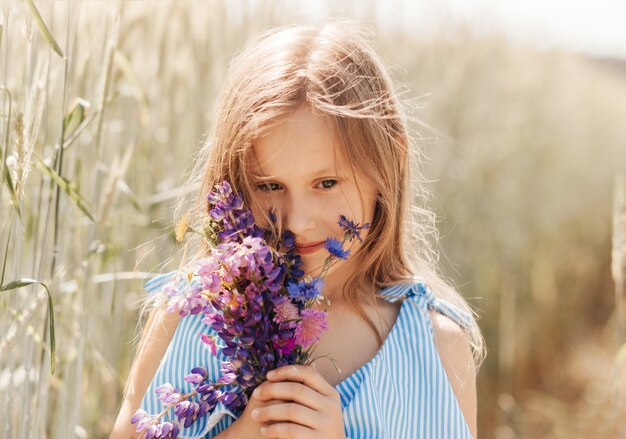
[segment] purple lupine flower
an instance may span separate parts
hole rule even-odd
[[[138,433],[142,432],[147,429],[152,425],[152,418],[150,417],[145,417],[137,422],[136,431]]]
[[[171,394],[175,392],[175,390],[173,386],[169,383],[165,383],[157,387],[154,391],[155,393],[159,395],[157,399],[163,401],[168,398]]]
[[[134,424],[148,416],[147,412],[146,412],[142,409],[138,409],[135,413],[131,418],[131,423]]]
[[[180,393],[172,393],[163,401],[165,405],[170,405],[178,403],[181,400],[182,396]]]
[[[198,417],[198,414],[200,410],[200,406],[197,402],[192,402],[188,404],[185,404],[184,408],[180,410],[177,414],[179,421],[183,421],[184,428],[188,428]],[[188,400],[184,402],[189,402]]]
[[[230,384],[236,381],[237,377],[238,376],[234,373],[230,372],[231,373],[227,373],[223,374],[219,379],[218,377],[218,382],[226,384]]]
[[[172,282],[164,286],[163,290],[168,298],[168,312],[176,312],[183,317],[189,314],[198,314],[209,305],[208,299],[204,296],[202,294],[203,289],[192,285],[187,281],[184,288],[179,287],[173,282]]]
[[[204,381],[205,378],[206,380],[207,374],[208,376],[206,368],[202,367],[193,367],[191,371],[192,374],[200,375]]]
[[[327,238],[324,247],[331,255],[340,259],[347,259],[350,253],[350,250],[344,250],[343,245],[339,240],[332,238]]]
[[[189,374],[184,377],[184,380],[193,384],[200,384],[204,382],[205,381],[205,377],[201,376],[202,375],[195,373],[191,373],[193,374]]]
[[[249,236],[262,237],[264,233],[254,222],[254,218],[251,212],[243,206],[243,198],[241,193],[234,194],[231,185],[226,181],[220,184],[216,184],[213,189],[207,196],[207,202],[213,206],[209,213],[211,218],[219,224],[222,228],[217,235],[221,241],[227,242],[234,241],[240,241],[243,236]]]
[[[178,425],[174,423],[170,422],[163,422],[162,425],[161,438],[176,438],[178,435]]]
[[[146,432],[145,439],[152,439],[158,437],[157,434],[159,431],[159,425],[157,424],[153,424],[148,428]]]
[[[183,416],[183,418],[186,414],[188,409],[191,404],[190,400],[185,400],[178,403],[175,408],[174,414],[180,417]]]
[[[296,237],[295,236],[291,231],[287,230],[284,230],[282,234],[282,241],[281,239],[282,244],[286,249],[287,251],[295,248]]]
[[[232,391],[230,392],[225,392],[222,398],[222,402],[228,409],[232,411],[236,411],[239,407],[244,406],[247,402],[247,398],[244,394]]]

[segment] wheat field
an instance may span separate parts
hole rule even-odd
[[[626,437],[626,355],[623,295],[626,260],[626,130],[626,61],[600,59],[555,49],[541,51],[494,35],[478,37],[461,27],[443,27],[428,37],[382,26],[378,2],[319,2],[319,19],[302,13],[297,2],[277,1],[68,0],[64,1],[11,0],[0,2],[0,438],[105,438],[112,427],[139,334],[138,303],[142,296],[141,283],[150,273],[175,268],[178,249],[173,235],[174,205],[194,154],[213,120],[215,100],[231,57],[254,35],[268,27],[340,16],[352,18],[376,30],[376,46],[406,98],[416,104],[410,120],[428,159],[425,171],[433,189],[441,243],[440,260],[444,270],[479,314],[489,353],[478,377],[479,435],[486,438],[553,438]]]

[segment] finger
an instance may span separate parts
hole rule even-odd
[[[315,431],[309,428],[297,424],[285,423],[277,423],[267,427],[263,427],[259,430],[264,437],[279,438],[302,439],[315,438]]]
[[[259,400],[264,401],[272,399],[277,400],[284,400],[293,401],[297,403],[308,407],[314,410],[321,410],[328,402],[327,397],[314,390],[310,387],[301,383],[288,381],[274,382],[266,381],[263,386],[256,387],[252,395]]]
[[[252,411],[251,415],[254,420],[258,422],[271,422],[284,421],[315,429],[320,426],[321,420],[319,413],[309,408],[299,404],[290,403],[280,404],[256,408]]]
[[[334,397],[338,395],[336,390],[311,366],[295,365],[291,365],[273,369],[267,373],[267,379],[274,382],[287,380],[300,382],[315,390],[323,395],[330,397]]]

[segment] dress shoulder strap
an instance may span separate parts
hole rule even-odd
[[[420,302],[430,310],[434,310],[448,317],[465,329],[469,329],[476,326],[476,322],[472,315],[466,311],[461,309],[442,298],[437,297],[428,285],[421,280],[412,284],[406,291],[406,297],[413,300]]]
[[[178,272],[177,269],[169,272],[159,274],[149,279],[143,283],[143,287],[147,292],[151,294],[158,291],[173,280]],[[185,280],[181,278],[179,282]]]
[[[476,325],[475,320],[471,314],[461,309],[442,298],[438,298],[427,284],[421,280],[415,280],[406,282],[387,287],[379,291],[377,295],[382,297],[389,302],[394,302],[400,300],[411,300],[419,305],[424,309],[433,309],[457,322],[463,328],[468,329]]]

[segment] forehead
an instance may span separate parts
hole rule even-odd
[[[334,131],[332,121],[329,116],[314,113],[308,106],[301,106],[295,111],[282,119],[271,127],[253,142],[252,155],[249,161],[249,169],[254,175],[267,176],[283,176],[288,177],[305,176],[323,170],[330,172],[339,172],[343,166],[340,151],[340,143]]]

